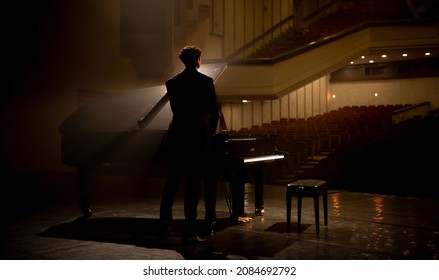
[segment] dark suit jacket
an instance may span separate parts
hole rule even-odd
[[[210,145],[211,137],[216,131],[219,115],[219,107],[215,90],[212,78],[205,75],[199,72],[195,69],[190,69],[186,69],[172,78],[166,81],[167,92],[173,114],[172,123],[168,133],[168,142],[169,159],[173,162],[196,165],[202,164]]]

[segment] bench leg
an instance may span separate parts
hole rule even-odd
[[[325,226],[328,225],[328,195],[326,190],[323,195],[324,214],[324,218]]]
[[[298,194],[297,198],[297,202],[298,218],[298,232],[301,232],[301,216],[302,202],[302,198],[301,194]]]
[[[319,231],[319,198],[318,194],[315,194],[314,197],[314,206],[315,216],[316,232],[318,235]]]
[[[287,218],[287,232],[290,232],[291,230],[291,196],[289,192],[287,190],[286,198]]]

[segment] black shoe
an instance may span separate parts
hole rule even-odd
[[[198,235],[194,235],[194,236],[184,238],[184,243],[191,244],[203,243],[207,241],[207,239],[203,238]]]

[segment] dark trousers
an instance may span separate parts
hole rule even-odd
[[[173,210],[172,210],[174,201],[178,190],[180,179],[186,179],[186,187],[184,201],[184,212],[185,220],[183,234],[186,237],[190,237],[196,234],[196,229],[197,209],[200,193],[202,178],[200,174],[194,173],[188,173],[182,174],[177,167],[169,167],[168,176],[162,195],[160,209],[160,218],[162,234],[169,234],[172,230]]]
[[[217,177],[213,175],[208,175],[208,176],[204,178],[204,187],[205,209],[205,222],[209,225],[211,225],[216,219],[216,203],[217,181]]]

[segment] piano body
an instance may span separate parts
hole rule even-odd
[[[149,165],[160,164],[161,159],[160,154],[162,145],[171,119],[172,114],[166,94],[164,85],[121,93],[106,93],[104,97],[92,101],[81,107],[66,119],[58,129],[62,135],[61,141],[61,155],[62,163],[76,168],[79,181],[80,207],[85,218],[92,215],[89,205],[86,189],[88,175],[96,169],[104,165],[122,165],[126,163],[142,165]]]
[[[169,104],[165,85],[122,92],[107,93],[104,97],[92,101],[81,107],[68,117],[59,127],[59,131],[62,135],[62,163],[76,168],[79,179],[79,202],[83,217],[87,218],[92,215],[86,191],[87,177],[96,168],[103,165],[120,164],[138,164],[150,169],[164,164],[163,145],[172,116],[172,112]],[[273,137],[239,135],[239,139],[233,135],[225,133],[219,133],[215,140],[218,159],[218,176],[227,175],[232,184],[232,218],[243,214],[244,172],[249,168],[254,169],[258,177],[256,185],[262,190],[262,167],[285,158],[284,153],[277,153],[274,147]],[[199,70],[216,80],[226,67],[222,62],[215,64],[203,64]]]
[[[288,160],[288,153],[286,152],[277,150],[276,145],[276,134],[260,134],[223,133],[215,135],[214,145],[217,156],[216,164],[218,164],[217,168],[219,179],[231,183],[231,195],[229,199],[231,219],[236,221],[245,216],[244,206],[245,188],[245,183],[249,180],[253,180],[254,190],[254,205],[255,211],[261,211],[264,207],[263,193],[264,175],[268,169],[276,168],[275,163],[284,162]]]

